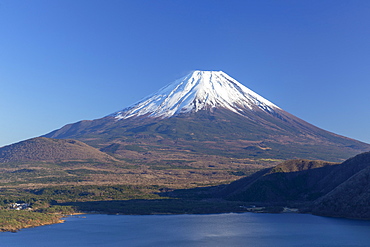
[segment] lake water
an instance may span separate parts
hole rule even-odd
[[[339,247],[343,246],[360,247],[370,247],[370,221],[363,221],[331,218],[300,214],[257,214],[249,213],[237,214],[231,213],[229,214],[195,215],[162,215],[140,216],[112,215],[101,215],[97,214],[69,217],[65,223],[20,230],[16,233],[0,233],[0,247],[7,247],[60,247],[126,246],[155,247],[173,246],[180,247],[206,247],[210,246],[235,247],[239,246],[248,247],[277,247],[302,246]]]

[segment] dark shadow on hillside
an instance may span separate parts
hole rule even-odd
[[[338,185],[336,181],[326,178],[338,165],[329,166],[317,168],[294,172],[275,172],[271,173],[271,168],[261,170],[249,176],[238,180],[226,185],[177,190],[160,193],[160,196],[185,199],[198,200],[214,198],[232,201],[274,203],[279,202],[283,203],[294,202],[309,202],[314,200],[327,193]]]
[[[370,160],[370,153],[365,153],[340,164],[328,163],[320,161],[298,160],[287,161],[273,168],[265,169],[227,185],[204,187],[191,189],[173,190],[162,188],[161,192],[156,194],[164,199],[146,200],[134,200],[79,202],[74,202],[59,204],[74,206],[77,210],[89,212],[93,211],[114,214],[118,213],[123,214],[200,214],[234,212],[246,212],[252,204],[267,207],[295,207],[310,211],[315,204],[316,208],[323,207],[326,215],[334,215],[333,212],[337,211],[336,204],[344,195],[349,194],[352,198],[361,191],[366,191],[361,199],[360,207],[356,212],[356,217],[365,217],[362,211],[368,211],[368,187]],[[343,217],[355,217],[347,211],[353,211],[356,205],[344,204],[343,213],[336,216]],[[321,208],[318,214],[324,212]],[[324,197],[324,203],[321,202]],[[331,193],[333,190],[336,194]]]
[[[103,201],[81,202],[72,202],[57,204],[64,206],[73,206],[77,211],[91,213],[121,214],[132,215],[168,214],[204,214],[217,213],[240,212],[245,212],[242,205],[237,202],[218,200],[194,200],[172,199],[167,199],[145,200],[139,199],[141,200],[123,200]]]

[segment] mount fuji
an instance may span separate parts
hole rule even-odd
[[[67,125],[44,136],[61,139],[72,138],[82,141],[118,158],[127,159],[133,159],[141,163],[178,158],[184,159],[200,157],[207,159],[211,157],[220,157],[230,159],[247,159],[251,162],[263,162],[267,160],[283,160],[297,158],[318,159],[330,161],[342,161],[359,153],[370,150],[370,145],[326,131],[308,123],[292,115],[246,87],[222,71],[201,71],[197,70],[171,83],[155,93],[132,105],[100,119],[92,120],[86,120]]]
[[[184,113],[197,112],[201,110],[211,110],[215,108],[221,108],[226,109],[243,116],[245,111],[255,110],[259,109],[268,113],[273,113],[278,107],[249,89],[232,78],[222,71],[195,71],[163,88],[156,93],[131,106],[112,115],[118,119],[126,119],[132,117],[144,116],[165,118]]]

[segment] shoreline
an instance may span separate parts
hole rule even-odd
[[[157,211],[147,212],[149,211],[138,213],[120,212],[98,211],[84,211],[76,212],[68,214],[44,213],[32,212],[26,212],[31,213],[41,214],[45,216],[49,216],[49,219],[43,222],[37,221],[31,221],[24,225],[15,226],[0,226],[0,232],[11,232],[15,233],[23,229],[56,224],[64,223],[65,219],[62,218],[72,217],[82,215],[94,214],[107,215],[124,215],[133,216],[156,215],[199,215],[222,214],[228,214],[232,213],[239,214],[245,213],[264,214],[309,214],[314,216],[336,218],[342,219],[357,220],[368,221],[369,219],[354,218],[344,217],[337,217],[322,215],[318,215],[310,212],[306,212],[295,210],[286,210],[286,208],[282,211],[278,212],[274,210],[270,211],[263,208],[259,210],[255,210],[254,208],[245,208],[242,210],[221,211],[205,212],[166,212],[155,212]],[[7,212],[11,214],[11,210]],[[20,211],[12,211],[16,213]]]
[[[43,213],[28,211],[23,212],[21,211],[5,211],[0,212],[2,215],[2,221],[0,221],[0,232],[11,232],[15,233],[23,229],[36,227],[57,224],[64,223],[66,217],[71,217],[77,215],[82,215],[87,213],[82,213],[78,212],[70,214],[61,214],[47,213]]]

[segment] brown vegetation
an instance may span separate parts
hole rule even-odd
[[[82,142],[74,140],[61,140],[42,137],[38,137],[0,148],[0,163],[13,162],[51,161],[78,160],[90,160],[102,162],[111,162],[116,160],[114,158]]]

